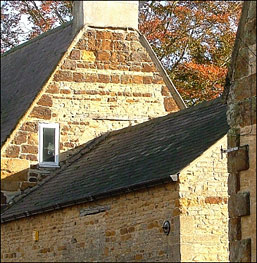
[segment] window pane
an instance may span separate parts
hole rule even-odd
[[[55,162],[55,128],[43,128],[43,162]]]

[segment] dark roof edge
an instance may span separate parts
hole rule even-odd
[[[44,37],[49,35],[50,34],[54,33],[65,27],[71,25],[73,20],[70,21],[66,22],[55,28],[49,30],[41,34],[36,37],[25,42],[5,52],[6,53],[1,54],[1,58],[6,56],[32,43]]]
[[[26,211],[22,213],[4,218],[1,215],[1,223],[6,223],[15,220],[35,215],[41,214],[43,213],[52,211],[57,210],[79,204],[96,201],[100,199],[102,199],[115,196],[122,194],[133,192],[142,189],[147,189],[147,188],[156,186],[166,184],[170,182],[176,182],[176,178],[174,181],[171,176],[167,176],[166,178],[158,179],[147,181],[132,185],[128,187],[124,187],[115,189],[95,195],[91,196],[90,195],[79,200],[68,202],[61,203],[44,208],[30,211],[30,212]]]
[[[139,35],[139,39],[141,43],[145,48],[153,61],[160,72],[162,76],[167,87],[171,93],[175,101],[180,108],[180,109],[184,109],[187,108],[187,107],[184,101],[174,85],[163,66],[158,58],[147,40],[144,35],[142,35],[138,30]]]

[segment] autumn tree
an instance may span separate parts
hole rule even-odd
[[[71,20],[72,1],[1,1],[1,53],[6,51],[11,48],[12,48],[25,41],[33,38],[41,34],[66,22]],[[27,21],[23,22],[25,18]]]
[[[237,1],[145,1],[140,10],[139,30],[145,35],[170,76],[176,87],[188,105],[193,105],[201,101],[215,98],[221,94],[223,89],[227,68],[231,55],[241,9],[241,2]],[[1,1],[1,53],[15,46],[63,23],[71,19],[72,1]],[[31,27],[26,30],[22,20],[25,14],[30,23]]]
[[[193,105],[201,101],[215,98],[221,94],[223,90],[227,69],[230,59],[239,19],[240,15],[242,2],[234,1],[147,1],[141,9],[140,16],[140,31],[146,36],[157,55],[163,64],[176,87],[188,105]]]

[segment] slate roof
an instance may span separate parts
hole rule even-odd
[[[217,99],[213,101],[203,103],[194,107],[189,108],[134,126],[117,131],[111,132],[108,136],[92,149],[70,165],[13,205],[2,214],[2,220],[6,221],[21,217],[27,216],[31,214],[41,213],[48,210],[81,202],[85,202],[113,194],[136,189],[144,185],[152,185],[164,182],[171,181],[170,176],[178,173],[198,157],[219,139],[227,133],[228,129],[226,118],[226,106]]]
[[[32,40],[5,53],[1,58],[1,145],[2,145],[15,127],[19,120],[24,114],[34,99],[57,65],[59,61],[73,40],[72,33],[72,24],[69,22],[57,28],[49,31]]]

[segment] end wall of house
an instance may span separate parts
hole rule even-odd
[[[231,149],[239,147],[228,154],[228,166],[230,174],[229,183],[229,226],[230,250],[230,262],[256,262],[256,1],[245,1],[244,4],[233,54],[233,58],[229,75],[229,83],[228,106],[227,117],[230,127],[228,138],[228,147]]]
[[[27,113],[20,122],[1,152],[2,182],[2,202],[7,201],[27,188],[33,186],[39,181],[55,170],[53,169],[38,168],[38,123],[60,123],[60,165],[88,142],[108,131],[115,130],[146,121],[153,118],[165,115],[170,112],[178,112],[179,108],[168,90],[160,73],[156,68],[148,53],[139,40],[139,35],[137,31],[125,29],[86,28],[80,32],[72,46],[63,59],[53,75],[31,106]]]
[[[227,170],[227,159],[225,154],[223,154],[223,159],[221,159],[220,147],[226,150],[227,140],[227,136],[224,136],[186,168],[181,171],[179,177],[180,229],[181,259],[182,262],[228,262],[228,210],[227,201],[228,199],[227,184],[228,175]]]
[[[159,261],[168,262],[180,262],[179,236],[180,234],[179,217],[177,210],[179,205],[178,196],[178,183],[172,182],[164,185],[126,194],[111,198],[107,198],[100,201],[74,206],[30,217],[1,224],[1,260],[7,262],[27,262],[32,261],[63,262],[87,262],[91,261],[114,262],[133,262],[146,261],[155,262]],[[162,227],[164,221],[170,221],[171,230],[168,236],[164,233]],[[89,215],[94,209],[99,207],[106,208],[106,211]],[[38,231],[39,237],[38,241],[33,241],[33,232]]]

